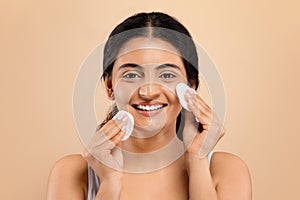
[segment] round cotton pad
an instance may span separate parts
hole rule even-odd
[[[183,108],[184,108],[189,111],[191,110],[188,107],[186,100],[185,101],[184,96],[186,92],[190,87],[184,83],[179,83],[178,85],[177,83],[176,90],[176,91],[179,101]]]
[[[125,122],[125,128],[121,128],[123,129],[121,130],[125,132],[125,134],[121,140],[124,141],[128,139],[132,133],[134,126],[134,119],[132,115],[128,112],[123,110],[121,110],[113,117],[114,121],[115,119],[119,120],[123,120],[121,121]]]

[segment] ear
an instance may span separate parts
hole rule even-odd
[[[109,99],[112,100],[114,100],[114,95],[112,87],[112,83],[111,78],[110,76],[106,74],[105,76],[104,74],[104,80],[106,91],[107,94]]]

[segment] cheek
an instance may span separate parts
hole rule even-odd
[[[132,96],[137,89],[137,86],[133,85],[129,85],[125,83],[121,83],[121,81],[119,81],[114,87],[114,91],[115,101],[117,106],[119,110],[127,110],[128,112],[128,104]]]
[[[176,85],[167,87],[165,85],[164,89],[163,93],[164,93],[166,97],[170,107],[170,109],[169,109],[172,114],[172,116],[174,115],[175,119],[181,110],[182,108],[182,107],[179,101],[177,96],[176,91],[175,89],[177,84]]]
[[[173,117],[177,118],[177,116],[180,112],[182,108],[181,104],[180,104],[178,99],[176,95],[175,97],[171,103],[172,110],[171,108],[172,116],[175,116]]]

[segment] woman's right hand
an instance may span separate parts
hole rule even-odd
[[[101,182],[101,187],[107,185],[114,185],[113,189],[119,187],[115,187],[121,183],[123,164],[123,157],[121,149],[121,140],[125,133],[124,132],[125,124],[124,119],[113,119],[109,121],[98,131],[92,136],[90,143],[86,147],[82,155],[83,157],[89,164],[93,169],[99,178]]]

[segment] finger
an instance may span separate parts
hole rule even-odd
[[[120,130],[118,134],[117,134],[109,140],[115,145],[115,146],[119,144],[121,141],[121,140],[125,134],[125,130],[126,126],[123,126]]]
[[[210,107],[201,99],[201,97],[198,98],[199,95],[194,92],[191,94],[192,93],[188,90],[185,95],[185,100],[186,100],[188,104],[193,105],[193,106],[194,107],[189,109],[196,115],[194,116],[200,117],[200,112],[203,115],[210,116],[212,111]]]
[[[105,127],[105,130],[101,130],[101,132],[100,133],[96,133],[90,142],[87,146],[88,150],[94,155],[96,153],[98,158],[98,153],[100,157],[105,154],[110,153],[105,150],[109,150],[109,151],[115,147],[121,140],[125,133],[117,126],[116,126],[114,122],[110,122],[111,125],[109,126],[112,128]],[[124,124],[122,128],[124,129],[125,125]]]
[[[199,95],[197,94],[190,95],[188,92],[186,95],[188,97],[188,101],[189,101],[200,109],[202,113],[211,114],[212,109],[204,102],[202,102],[201,98],[198,98]]]
[[[123,127],[125,123],[121,120],[113,119],[111,120],[100,129],[99,134],[103,133],[105,135],[107,139],[110,139],[117,134],[119,130]]]
[[[210,107],[206,102],[196,91],[192,89],[188,89],[186,93],[192,97],[192,99],[194,99],[200,102],[203,108],[209,111],[210,110],[212,109]]]
[[[195,121],[195,117],[192,112],[186,110],[184,112],[184,116],[185,120],[184,123],[183,136],[184,146],[186,150],[191,144],[192,144],[193,140],[198,133],[198,122]]]
[[[193,114],[201,124],[206,125],[204,124],[209,124],[211,120],[211,116],[208,112],[203,110],[199,104],[196,104],[194,103],[190,100],[188,100],[188,106],[190,110],[191,110]]]
[[[123,124],[119,123],[120,124],[118,127],[117,123],[113,120],[110,120],[109,122],[102,127],[99,131],[95,133],[90,141],[89,145],[87,146],[99,146],[103,144],[108,141],[120,132],[121,128],[119,127],[120,126]]]
[[[125,134],[125,132],[120,129],[116,135],[115,133],[115,137],[114,135],[110,140],[108,140],[102,144],[99,148],[101,148],[98,150],[104,149],[108,150],[112,150],[114,148],[120,143],[122,138]]]
[[[223,127],[218,124],[211,124],[211,125],[208,130],[206,134],[205,135],[204,141],[199,153],[200,158],[205,157],[215,146],[218,142],[223,136],[225,133],[225,131]]]
[[[190,101],[200,109],[202,113],[212,114],[211,113],[212,109],[208,106],[206,105],[198,99],[196,95],[192,96],[189,100]]]

